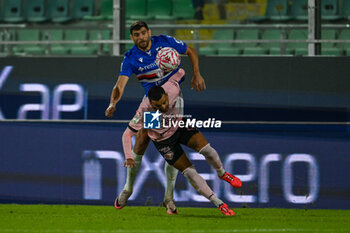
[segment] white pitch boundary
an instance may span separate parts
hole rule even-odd
[[[223,124],[229,124],[242,125],[246,124],[255,125],[350,125],[350,122],[345,121],[339,122],[335,122],[313,121],[222,121]],[[75,119],[67,120],[60,119],[58,120],[54,120],[32,119],[3,119],[5,120],[0,120],[0,124],[1,122],[20,123],[104,123],[109,124],[128,123],[131,121],[129,120],[73,120]]]
[[[315,229],[311,228],[305,229],[301,228],[301,229],[297,228],[267,229],[262,229],[256,228],[258,229],[221,229],[215,230],[211,229],[205,230],[189,230],[183,229],[185,230],[172,229],[164,230],[166,229],[158,230],[160,229],[146,230],[131,230],[133,229],[125,230],[86,230],[82,229],[80,230],[56,229],[36,230],[37,233],[95,233],[169,233],[175,231],[181,233],[228,233],[230,232],[235,233],[266,232],[347,232],[349,229]],[[27,229],[1,229],[0,227],[0,231],[6,233],[17,233],[24,232],[22,233],[30,232],[34,231]]]

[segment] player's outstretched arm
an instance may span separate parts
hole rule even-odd
[[[122,136],[122,141],[125,158],[124,167],[131,168],[135,166],[135,162],[132,155],[131,146],[131,140],[132,136],[137,134],[128,128],[127,127]]]
[[[116,105],[122,97],[124,90],[129,78],[128,76],[120,75],[114,87],[113,88],[110,99],[110,103],[105,112],[105,116],[110,118],[114,116],[113,115],[116,109]]]
[[[188,46],[185,54],[189,56],[190,61],[192,65],[193,71],[193,77],[191,83],[191,89],[195,88],[197,92],[199,92],[206,89],[205,81],[204,80],[200,73],[199,66],[199,62],[198,55],[195,49],[189,46]]]

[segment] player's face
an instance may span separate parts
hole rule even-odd
[[[165,94],[167,93],[163,94],[161,98],[157,101],[153,100],[151,102],[152,107],[156,109],[156,110],[160,110],[162,112],[167,112],[169,109],[169,99],[167,94]]]
[[[151,42],[151,31],[146,29],[147,28],[143,27],[139,30],[133,30],[131,36],[130,34],[130,39],[132,39],[138,48],[144,51],[150,49],[151,45],[150,40]]]

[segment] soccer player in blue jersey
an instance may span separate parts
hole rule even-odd
[[[113,114],[116,110],[116,104],[120,101],[129,78],[134,73],[145,90],[145,95],[147,95],[149,89],[153,86],[160,86],[166,82],[178,69],[168,73],[164,73],[156,64],[156,57],[158,50],[164,47],[171,47],[175,49],[181,54],[188,55],[193,69],[193,77],[191,83],[191,87],[196,89],[198,92],[206,89],[205,82],[199,71],[199,64],[197,52],[185,43],[172,37],[165,35],[155,36],[151,36],[151,31],[146,23],[142,21],[136,21],[130,27],[130,39],[134,41],[135,45],[125,54],[118,79],[112,91],[109,105],[105,112],[106,117],[113,117]],[[126,183],[123,190],[117,198],[117,207],[120,209],[125,206],[128,199],[131,195],[133,190],[133,184],[141,163],[142,157],[148,145],[150,140],[147,134],[146,130],[140,130],[136,135],[136,141],[132,153],[134,161],[131,160],[127,169],[127,176]],[[165,170],[167,182],[164,199],[164,203],[168,214],[176,214],[177,210],[173,198],[173,194],[178,170],[171,166],[165,163]],[[183,77],[180,81],[182,83]],[[180,103],[183,101],[176,101]]]

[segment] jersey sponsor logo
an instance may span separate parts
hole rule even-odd
[[[157,65],[155,61],[154,63],[152,63],[148,65],[143,67],[139,67],[138,69],[140,72],[144,72],[142,71],[153,69],[157,67]]]

